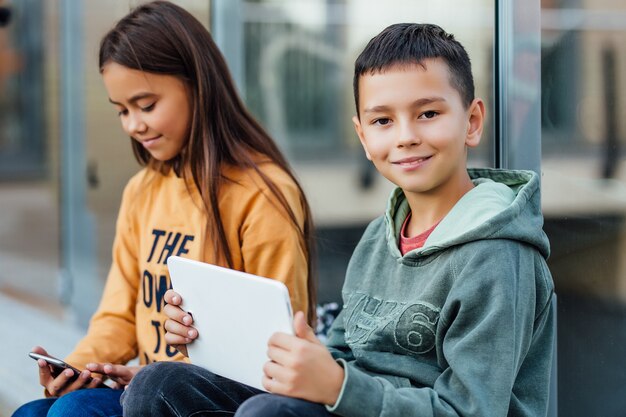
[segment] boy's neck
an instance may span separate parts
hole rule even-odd
[[[427,230],[443,219],[463,196],[475,186],[468,176],[457,184],[450,186],[445,189],[437,189],[427,193],[418,193],[404,192],[412,214],[406,229],[407,234],[406,237],[414,237]]]

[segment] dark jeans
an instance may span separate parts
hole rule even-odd
[[[102,388],[95,389],[86,389],[75,391],[58,398],[48,398],[32,401],[20,407],[13,415],[13,417],[122,417],[122,408],[120,402],[120,397],[122,394],[122,390],[118,390]]]
[[[135,377],[121,398],[125,416],[166,416],[187,417],[214,416],[261,417],[278,416],[321,417],[332,416],[323,405],[302,400],[269,394],[228,379],[216,375],[202,368],[189,364],[173,362],[158,362],[145,367]]]

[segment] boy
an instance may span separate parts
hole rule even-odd
[[[371,222],[350,261],[343,290],[344,308],[330,330],[327,349],[317,341],[300,312],[294,317],[295,336],[276,334],[270,338],[264,385],[271,394],[260,394],[201,370],[183,371],[175,364],[152,365],[137,376],[128,391],[124,409],[139,415],[157,411],[153,394],[158,389],[171,407],[182,380],[194,387],[193,399],[201,410],[236,411],[236,416],[434,416],[545,416],[553,336],[550,303],[554,285],[545,262],[550,247],[541,227],[538,175],[528,171],[466,170],[467,148],[479,145],[485,113],[483,101],[475,97],[470,62],[464,47],[438,26],[425,24],[399,24],[390,26],[370,41],[355,63],[354,87],[357,115],[352,119],[366,154],[380,173],[399,187],[391,195],[385,215]],[[169,343],[187,343],[191,318],[178,307],[181,297],[171,291],[165,298],[170,304]],[[138,392],[143,390],[150,407],[136,408]]]

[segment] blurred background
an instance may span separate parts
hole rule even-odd
[[[560,416],[623,416],[626,409],[626,366],[626,157],[626,4],[621,0],[268,0],[176,0],[207,26],[223,51],[245,102],[284,150],[302,183],[314,211],[320,265],[319,302],[338,301],[346,263],[366,224],[382,213],[391,186],[366,161],[350,120],[354,112],[352,77],[354,59],[370,38],[389,24],[401,22],[431,22],[441,25],[463,42],[472,58],[477,94],[487,100],[487,128],[481,146],[470,155],[469,165],[532,169],[541,172],[545,229],[552,243],[550,263],[558,297],[558,404]],[[103,34],[139,0],[0,0],[12,13],[12,22],[0,30],[0,324],[2,331],[0,374],[0,415],[8,415],[19,404],[41,396],[35,365],[25,354],[38,343],[57,356],[67,355],[82,334],[97,304],[110,263],[114,226],[124,184],[139,168],[101,82],[97,66],[98,43]]]

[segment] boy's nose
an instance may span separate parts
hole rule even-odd
[[[400,128],[398,142],[398,146],[405,147],[421,144],[417,130],[412,123],[401,123]]]

